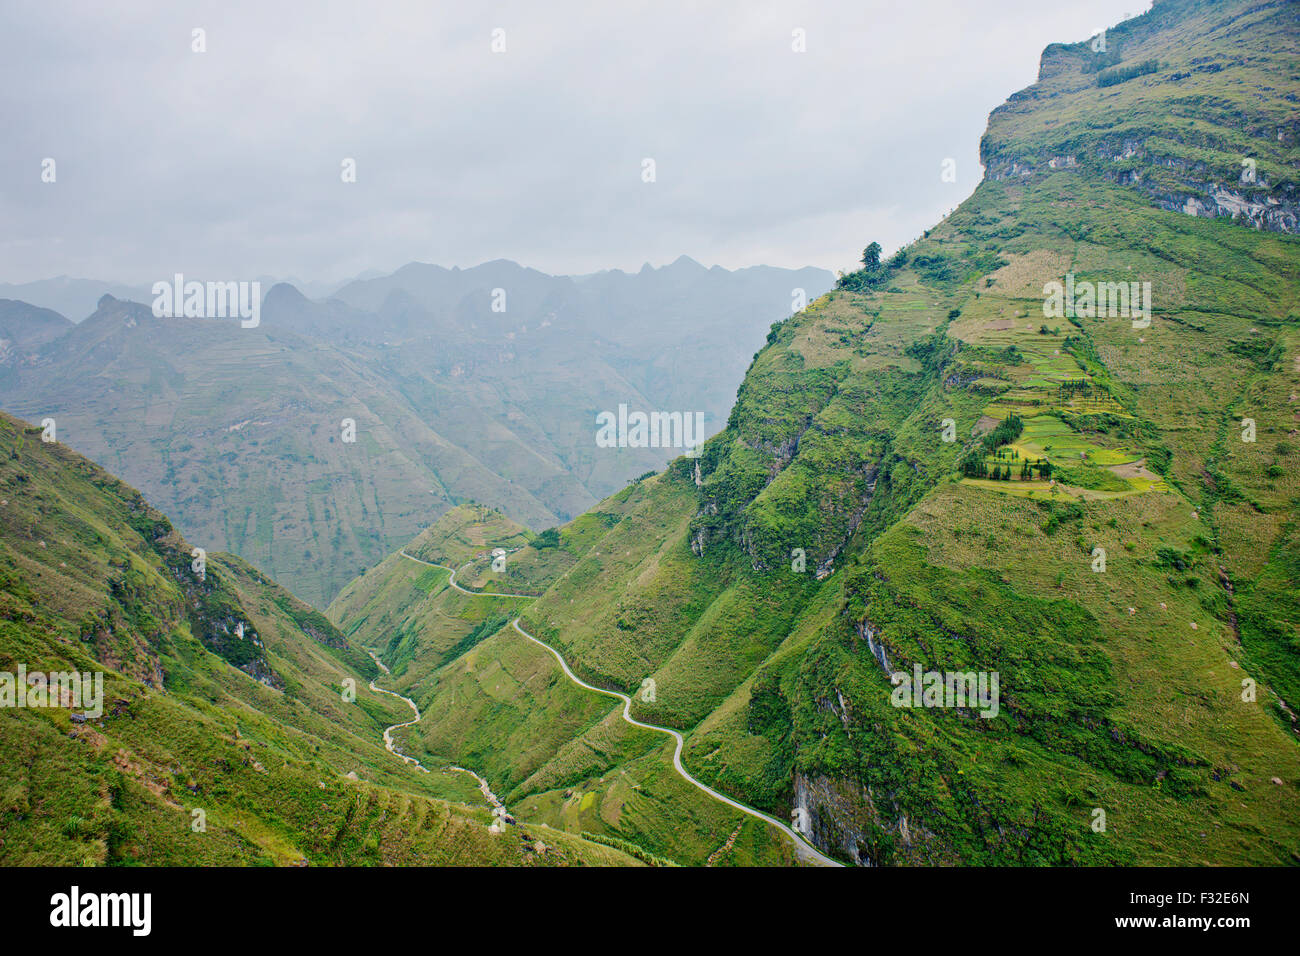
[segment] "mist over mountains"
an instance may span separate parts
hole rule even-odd
[[[411,263],[391,275],[351,281],[320,301],[283,282],[265,288],[259,328],[215,319],[157,318],[148,294],[130,302],[104,290],[93,312],[76,324],[52,311],[10,299],[0,304],[0,404],[22,417],[57,420],[60,438],[142,489],[204,547],[232,551],[281,580],[297,594],[322,606],[340,587],[461,500],[490,504],[537,531],[569,519],[636,476],[659,468],[681,450],[595,447],[596,414],[625,404],[634,409],[705,413],[706,435],[721,429],[744,370],[771,325],[832,286],[832,274],[820,269],[709,269],[684,256],[666,267],[574,277],[552,276],[501,259],[466,270]],[[95,282],[54,280],[25,288],[39,302],[77,301]],[[342,441],[343,420],[356,422],[356,443]]]

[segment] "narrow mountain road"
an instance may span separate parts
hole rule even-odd
[[[455,581],[456,570],[447,566],[426,561],[415,557],[402,550],[398,552],[403,556],[415,562],[423,565],[450,571],[449,585],[454,589],[468,595],[477,596],[508,597],[512,598],[535,599],[539,595],[502,592],[496,592],[473,590],[463,587]]]
[[[415,714],[412,720],[392,725],[384,730],[383,739],[387,750],[407,763],[413,765],[423,772],[431,772],[417,760],[397,750],[391,735],[392,731],[418,723],[421,718],[418,708],[412,699],[390,690],[380,687],[372,680],[369,684],[370,689],[374,692],[388,695],[404,701]],[[480,790],[499,816],[504,816],[507,812],[503,803],[490,789],[488,782],[472,770],[456,766],[448,766],[447,770],[471,775],[478,782]],[[368,654],[384,674],[390,674],[390,670],[378,657],[374,652],[367,649]]]
[[[517,617],[512,623],[515,630],[529,640],[543,648],[553,655],[570,680],[584,689],[621,700],[623,704],[622,718],[629,724],[671,736],[675,742],[673,761],[674,768],[682,778],[709,796],[737,810],[771,824],[791,838],[797,856],[802,860],[816,865],[838,867],[843,865],[823,854],[809,843],[798,833],[777,819],[738,802],[698,781],[685,770],[681,762],[681,754],[684,744],[683,736],[675,730],[638,721],[630,716],[631,699],[628,695],[594,686],[583,681],[574,674],[560,654],[553,648],[524,630]]]
[[[683,779],[712,798],[746,814],[762,820],[776,827],[791,839],[797,856],[802,861],[816,865],[838,867],[844,865],[820,852],[801,835],[780,820],[745,805],[703,784],[688,773],[680,762],[685,739],[674,729],[643,723],[630,716],[631,698],[619,692],[607,690],[586,683],[575,675],[558,651],[522,629],[518,616],[511,624],[519,634],[549,652],[557,661],[567,677],[582,688],[623,701],[622,718],[629,724],[671,736],[675,742],[673,761],[674,768]],[[455,580],[456,569],[417,558],[402,550],[399,554],[417,563],[450,571],[449,583],[454,589],[470,595],[534,599],[536,595],[473,591],[460,586]]]

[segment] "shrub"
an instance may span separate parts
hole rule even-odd
[[[1097,86],[1103,88],[1113,86],[1141,76],[1157,72],[1159,68],[1158,61],[1152,59],[1133,64],[1127,67],[1121,67],[1103,71],[1097,75]]]

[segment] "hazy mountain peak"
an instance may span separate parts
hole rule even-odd
[[[269,304],[274,302],[281,304],[295,303],[299,301],[308,301],[307,297],[294,285],[288,282],[277,282],[265,293],[265,302]]]

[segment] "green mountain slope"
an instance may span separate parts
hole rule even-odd
[[[508,827],[500,835],[489,832],[492,814],[471,777],[450,771],[420,773],[383,749],[383,728],[410,718],[401,703],[368,688],[378,668],[325,618],[236,557],[208,554],[202,576],[195,571],[193,548],[135,491],[59,444],[42,442],[40,429],[0,414],[0,675],[12,696],[18,674],[102,673],[102,707],[64,697],[60,707],[17,706],[0,695],[0,864],[208,864],[615,864],[636,862],[617,850],[537,828]]]
[[[983,147],[989,175],[960,209],[894,258],[841,279],[840,288],[774,328],[747,374],[726,427],[697,462],[681,459],[560,529],[559,538],[507,556],[507,572],[536,601],[464,595],[446,587],[446,574],[397,554],[345,590],[328,614],[347,634],[406,662],[402,680],[426,715],[403,739],[411,753],[473,758],[522,819],[617,836],[680,862],[782,862],[790,847],[771,830],[680,799],[666,749],[636,736],[604,699],[581,696],[547,656],[499,624],[513,612],[587,681],[635,694],[633,715],[686,733],[685,765],[707,784],[802,828],[824,852],[857,864],[1273,864],[1300,861],[1300,751],[1292,702],[1300,691],[1300,571],[1295,540],[1300,507],[1300,242],[1295,235],[1297,7],[1293,4],[1165,0],[1112,33],[1105,55],[1085,43],[1048,49],[1039,82],[993,113]],[[895,706],[891,674],[913,670],[997,674],[998,709]],[[1150,283],[1150,317],[1045,311],[1049,283]],[[516,529],[488,529],[465,580],[492,581],[484,562]],[[435,526],[406,551],[450,554],[454,528]],[[1256,159],[1257,181],[1241,184],[1242,158]]]

